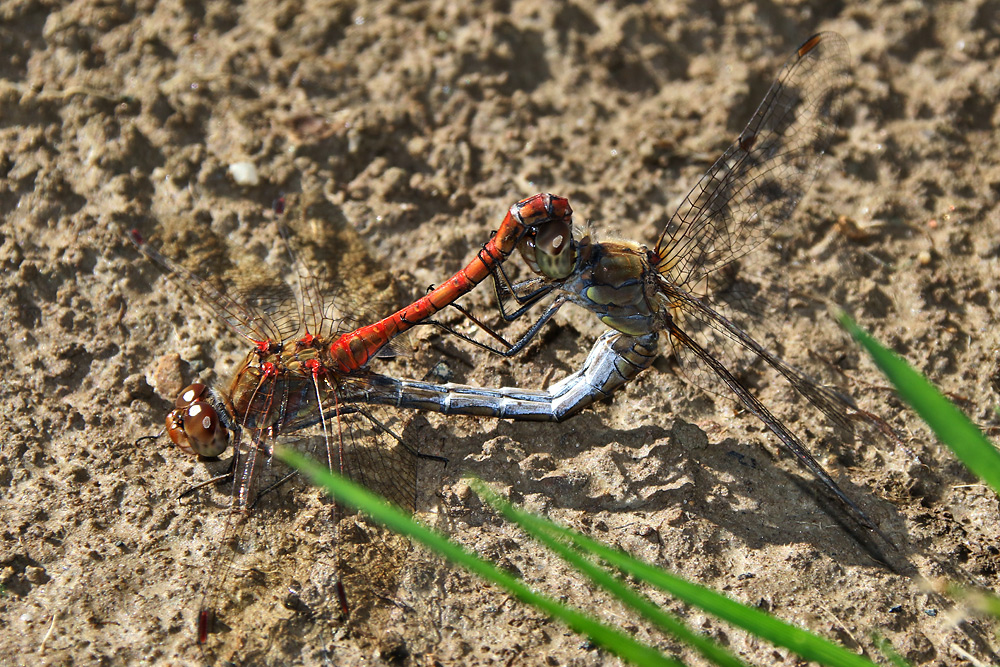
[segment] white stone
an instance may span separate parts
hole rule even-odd
[[[243,186],[256,186],[259,182],[259,175],[256,167],[252,162],[246,161],[229,164],[229,172],[236,183]]]

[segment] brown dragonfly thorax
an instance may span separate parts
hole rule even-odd
[[[321,357],[328,343],[317,336],[289,343],[284,348],[265,353],[251,352],[233,379],[227,396],[235,419],[241,428],[252,429],[273,428],[275,434],[286,431],[293,431],[315,423],[319,420],[319,406],[316,393],[327,395],[332,389],[329,367]]]
[[[570,293],[571,300],[592,311],[607,325],[628,335],[638,336],[647,334],[662,328],[656,317],[655,299],[657,279],[657,273],[653,263],[657,258],[642,244],[621,242],[589,243],[585,240],[580,243],[580,266],[572,278],[562,285],[562,289]]]

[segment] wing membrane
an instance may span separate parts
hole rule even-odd
[[[807,41],[784,66],[744,131],[694,187],[668,222],[657,242],[658,270],[680,285],[695,285],[709,274],[738,259],[758,245],[789,217],[815,177],[818,159],[828,148],[836,131],[836,121],[843,103],[842,92],[848,81],[849,51],[844,38],[832,33],[821,33]]]

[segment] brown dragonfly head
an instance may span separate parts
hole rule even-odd
[[[229,432],[221,420],[217,410],[209,401],[210,393],[207,385],[196,383],[183,389],[175,402],[175,409],[169,413],[166,419],[166,431],[171,440],[183,451],[191,456],[217,457],[227,449],[229,442]]]

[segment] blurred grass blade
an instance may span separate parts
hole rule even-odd
[[[983,592],[979,604],[978,608],[985,612],[990,614],[1000,620],[1000,598],[987,592]]]
[[[955,598],[963,601],[977,611],[988,614],[1000,619],[1000,597],[986,590],[979,590],[952,584],[948,586],[948,593]]]
[[[709,639],[692,631],[676,618],[667,613],[646,597],[634,591],[620,579],[612,575],[555,537],[546,527],[546,522],[518,509],[495,493],[479,479],[471,478],[467,480],[478,495],[510,521],[518,525],[533,537],[583,573],[596,584],[616,597],[626,605],[652,622],[662,630],[671,634],[694,648],[715,664],[730,667],[745,667],[745,663]]]
[[[889,641],[876,633],[873,638],[878,648],[890,661],[894,667],[912,667],[894,648]]]
[[[899,394],[932,429],[938,438],[951,449],[960,460],[972,471],[991,486],[996,493],[1000,494],[1000,453],[968,418],[904,360],[878,342],[860,327],[845,313],[841,312],[837,317],[844,328],[869,352],[876,364],[895,387]]]
[[[506,589],[519,599],[562,621],[575,631],[585,635],[610,652],[636,665],[661,665],[673,667],[684,666],[679,661],[669,658],[629,636],[553,599],[536,593],[520,580],[453,543],[446,538],[416,521],[406,513],[366,489],[287,448],[275,447],[275,457],[298,470],[327,491],[339,502],[359,510],[394,531],[413,539],[491,582]]]
[[[516,510],[519,518],[555,537],[569,541],[579,550],[601,558],[614,567],[679,599],[699,608],[776,645],[788,648],[804,659],[835,667],[874,667],[873,663],[823,638],[784,622],[756,609],[746,606],[707,588],[687,581],[670,573],[640,561],[625,553],[607,546],[543,518]]]

